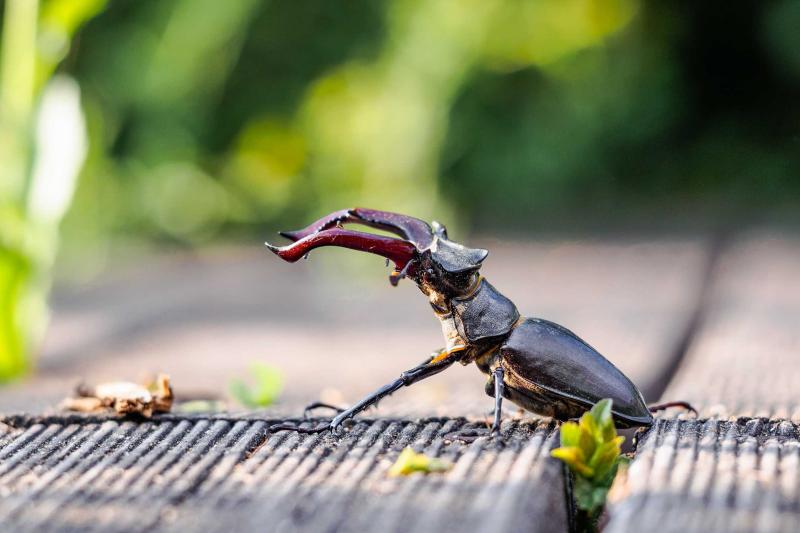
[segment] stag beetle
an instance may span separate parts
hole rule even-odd
[[[441,325],[447,346],[346,410],[319,402],[310,405],[305,411],[318,407],[330,407],[340,411],[329,425],[311,429],[288,425],[275,425],[272,429],[288,429],[305,432],[339,431],[341,424],[399,389],[439,373],[457,362],[466,365],[473,362],[487,375],[486,393],[495,399],[492,434],[496,436],[500,429],[502,399],[506,398],[524,409],[560,420],[577,418],[603,398],[613,399],[613,419],[622,428],[653,425],[652,411],[674,406],[692,407],[684,402],[673,402],[649,408],[635,385],[606,358],[568,329],[547,320],[522,317],[513,303],[478,273],[489,251],[464,246],[449,239],[446,228],[437,222],[430,224],[410,216],[363,208],[336,211],[299,231],[279,232],[294,243],[281,247],[266,243],[267,247],[284,261],[295,262],[317,247],[334,246],[377,254],[395,263],[389,280],[394,286],[403,278],[412,279],[427,297]],[[344,229],[344,223],[360,224],[397,234],[401,239]]]

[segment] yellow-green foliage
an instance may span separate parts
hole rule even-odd
[[[423,454],[415,452],[411,447],[406,447],[400,454],[388,473],[392,477],[408,475],[415,472],[431,473],[434,472],[443,472],[452,468],[452,464],[447,461],[433,457],[429,457]]]
[[[579,423],[567,422],[561,426],[561,447],[551,452],[552,456],[565,462],[573,472],[588,479],[595,480],[602,480],[614,465],[621,450],[620,445],[624,441],[624,437],[616,435],[616,431],[611,414],[612,400],[604,399],[596,404],[591,411],[584,413]]]
[[[74,34],[82,25],[104,8],[107,0],[6,0],[0,7],[2,11],[0,35],[0,383],[17,377],[30,367],[30,356],[36,351],[47,319],[46,298],[58,243],[59,225],[69,206],[86,153],[86,132],[79,88],[75,81],[64,75],[53,76],[59,63],[66,57]]]
[[[561,446],[551,452],[552,456],[566,463],[575,475],[573,491],[579,508],[592,513],[602,507],[620,461],[624,460],[621,456],[621,447],[624,437],[617,435],[611,413],[612,399],[603,399],[581,417],[579,423],[567,422],[562,425],[560,433]]]

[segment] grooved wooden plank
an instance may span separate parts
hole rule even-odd
[[[240,466],[224,484],[229,495],[225,500],[194,500],[180,510],[173,523],[175,529],[185,530],[193,524],[197,530],[217,529],[234,520],[243,529],[262,529],[266,524],[279,530],[327,531],[518,531],[521,524],[533,531],[563,531],[566,527],[566,511],[560,465],[547,456],[557,437],[553,426],[511,422],[505,426],[506,446],[497,448],[493,443],[481,441],[468,445],[445,441],[444,435],[463,426],[464,420],[431,419],[415,424],[379,420],[369,425],[359,422],[342,441],[335,442],[326,437],[291,435],[281,442],[276,434]],[[454,470],[442,475],[387,478],[386,472],[401,449],[407,445],[431,455],[443,457],[454,462]],[[514,507],[515,514],[498,517],[495,511]],[[509,473],[512,469],[516,473],[509,483]]]
[[[607,533],[616,533],[640,531],[686,532],[794,532],[800,522],[800,443],[797,425],[785,420],[768,420],[755,418],[742,418],[733,420],[660,420],[655,428],[644,435],[638,447],[636,456],[627,473],[612,493],[609,509],[611,519],[606,529]]]
[[[661,420],[643,436],[634,460],[610,510],[609,532],[653,530],[689,532],[722,531],[796,531],[800,518],[800,442],[798,435],[800,384],[800,286],[795,279],[800,269],[800,239],[762,234],[749,235],[734,242],[719,260],[703,321],[682,364],[665,393],[663,400],[688,400],[701,410],[701,420]]]
[[[307,435],[287,431],[268,433],[269,420],[166,417],[140,423],[105,420],[50,417],[36,425],[35,431],[21,431],[3,448],[21,464],[0,474],[0,519],[6,529],[17,531],[132,531],[229,531],[233,525],[239,530],[326,531],[520,531],[563,531],[568,526],[560,465],[547,455],[558,439],[554,424],[510,421],[503,426],[504,447],[484,438],[468,445],[444,438],[449,432],[467,427],[464,419],[426,419],[416,422],[394,419],[363,420],[351,426],[341,439],[319,434]],[[401,450],[409,445],[420,451],[452,460],[455,468],[443,474],[388,478],[386,472]]]

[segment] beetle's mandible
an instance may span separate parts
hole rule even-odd
[[[457,362],[465,365],[474,362],[488,377],[486,392],[495,399],[492,434],[497,435],[500,429],[502,399],[507,399],[528,411],[562,420],[577,418],[603,397],[613,399],[613,416],[618,427],[650,426],[653,422],[651,411],[675,404],[694,410],[682,401],[649,408],[635,385],[606,358],[568,329],[547,320],[523,317],[513,303],[480,275],[479,270],[488,254],[487,250],[470,248],[450,240],[444,226],[436,222],[430,224],[410,216],[363,208],[355,208],[335,212],[298,231],[280,233],[294,243],[283,247],[266,244],[269,249],[285,261],[294,262],[318,247],[335,246],[373,253],[394,261],[395,267],[389,281],[395,286],[402,277],[413,280],[428,299],[441,325],[447,346],[415,367],[402,373],[396,380],[380,388],[351,407],[340,411],[326,427],[310,429],[279,425],[274,428],[311,432],[330,430],[337,432],[343,422],[396,391],[440,372]],[[396,238],[343,229],[345,223],[361,224],[396,234]],[[308,407],[332,407],[317,402]]]

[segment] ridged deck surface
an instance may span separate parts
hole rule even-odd
[[[444,440],[446,434],[464,427],[464,419],[431,419],[412,422],[388,419],[360,421],[338,439],[324,434],[305,435],[286,431],[269,433],[270,420],[185,419],[170,416],[141,423],[77,417],[6,420],[17,428],[5,427],[0,454],[0,521],[5,531],[151,531],[155,530],[198,531],[258,530],[281,531],[563,531],[568,526],[561,467],[547,456],[555,441],[554,425],[510,422],[504,426],[505,444],[501,448],[484,438],[468,445]],[[386,472],[404,446],[452,461],[455,467],[448,473],[389,478]]]
[[[662,421],[642,439],[621,489],[610,509],[612,519],[606,531],[610,533],[649,531],[685,533],[690,532],[759,532],[797,531],[800,524],[800,443],[797,426],[785,420],[743,418],[738,420]]]

